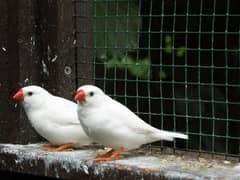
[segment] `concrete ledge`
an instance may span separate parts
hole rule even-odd
[[[186,152],[178,152],[174,154],[170,152],[152,151],[141,149],[140,150],[126,153],[124,159],[119,160],[106,163],[94,164],[93,161],[96,151],[96,147],[89,147],[70,152],[51,153],[40,150],[40,144],[21,145],[5,144],[0,144],[0,170],[5,171],[18,172],[28,174],[68,179],[133,179],[149,179],[153,180],[158,179],[225,179],[240,179],[240,169],[237,162],[233,161],[229,161],[219,158],[215,159],[203,158],[198,158],[198,157]]]

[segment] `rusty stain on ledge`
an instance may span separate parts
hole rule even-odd
[[[5,171],[9,171],[35,175],[46,176],[67,179],[131,179],[129,178],[139,179],[175,179],[240,179],[240,172],[239,168],[234,168],[240,166],[235,162],[222,160],[220,159],[211,159],[189,156],[184,152],[180,154],[148,152],[150,150],[142,149],[126,153],[124,158],[119,160],[106,163],[94,164],[93,161],[96,151],[96,147],[87,147],[70,152],[65,152],[53,153],[42,151],[40,148],[40,144],[18,145],[10,144],[0,144],[0,170]]]

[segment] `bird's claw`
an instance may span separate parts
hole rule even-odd
[[[116,151],[112,150],[108,152],[105,154],[101,155],[97,155],[95,158],[94,163],[98,163],[102,162],[111,161],[115,160],[120,159],[123,157],[122,154],[125,150],[125,148],[121,148],[117,150]]]
[[[66,143],[68,144],[63,144],[59,146],[57,146],[49,144],[45,144],[42,146],[42,150],[50,152],[58,152],[69,151],[73,151],[74,143]]]

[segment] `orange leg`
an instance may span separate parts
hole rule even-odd
[[[112,155],[114,152],[113,148],[112,150],[109,151],[104,154],[100,154],[96,155],[95,159],[100,158],[108,157]]]
[[[99,155],[95,157],[94,163],[95,161],[95,163],[102,162],[111,161],[119,159],[122,157],[122,154],[125,150],[126,149],[122,147],[117,150],[113,151],[110,153],[109,152],[99,157]]]
[[[42,148],[46,148],[57,147],[55,145],[51,144],[44,144],[43,143]]]
[[[75,144],[73,143],[65,143],[67,144],[63,144],[59,146],[54,145],[50,144],[44,144],[42,147],[43,150],[45,151],[54,152],[69,151],[73,150]]]

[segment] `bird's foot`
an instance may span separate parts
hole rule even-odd
[[[57,152],[68,151],[72,151],[74,147],[75,144],[73,143],[65,143],[67,144],[62,144],[58,146],[50,144],[45,144],[42,146],[42,150],[50,152]]]
[[[113,149],[109,149],[111,150],[107,149],[107,152],[105,148],[104,149],[104,150],[98,150],[102,153],[101,154],[97,154],[95,158],[95,159],[98,158],[108,157],[112,155],[114,151]]]
[[[108,152],[105,154],[101,155],[97,155],[95,158],[94,162],[96,163],[110,161],[116,160],[122,158],[122,154],[125,150],[126,149],[122,147],[120,148],[119,149],[114,151],[115,150],[112,150]]]

